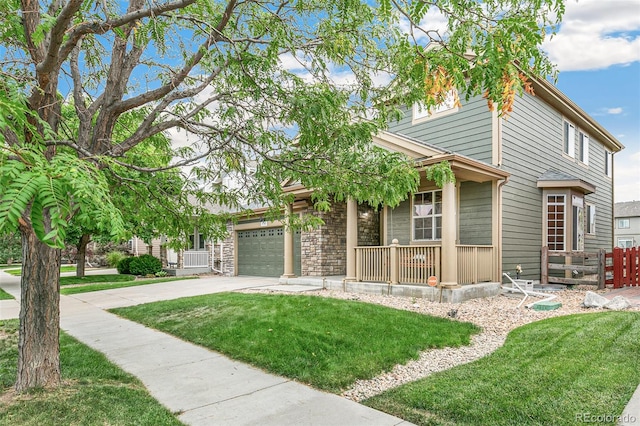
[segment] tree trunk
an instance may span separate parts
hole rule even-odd
[[[38,240],[31,226],[23,223],[21,227],[23,253],[21,287],[21,300],[17,379],[15,387],[18,393],[36,387],[50,387],[60,385],[59,331],[60,315],[59,281],[61,258],[61,251],[50,247]]]
[[[85,275],[86,253],[86,249],[91,237],[89,234],[83,234],[80,239],[77,246],[77,254],[76,261],[77,259],[76,274],[77,277],[84,277]]]

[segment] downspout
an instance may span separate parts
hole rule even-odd
[[[497,185],[497,200],[498,204],[497,209],[497,217],[498,235],[497,248],[496,246],[498,263],[497,268],[499,278],[502,283],[502,267],[503,261],[502,257],[503,239],[503,216],[502,193],[502,188],[509,180],[509,176],[507,178],[500,180]]]

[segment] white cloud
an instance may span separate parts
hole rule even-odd
[[[640,201],[640,176],[638,173],[638,164],[640,164],[640,147],[635,147],[628,146],[626,149],[615,155],[615,163],[614,167],[615,179],[614,196],[616,202],[633,201]]]
[[[612,0],[608,1],[596,0],[568,0],[560,29],[556,35],[547,39],[543,47],[548,54],[551,61],[557,65],[560,71],[573,71],[603,69],[613,65],[626,65],[640,60],[640,0]]]
[[[607,113],[613,115],[618,115],[623,113],[623,108],[619,107],[615,107],[617,108],[611,108],[607,109]]]

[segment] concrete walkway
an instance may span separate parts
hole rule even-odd
[[[61,296],[61,328],[87,345],[103,353],[113,362],[140,379],[155,398],[178,416],[181,421],[190,425],[343,425],[410,425],[410,423],[335,395],[319,391],[307,386],[229,359],[217,353],[111,314],[104,309],[210,293],[276,285],[277,279],[244,277],[240,278],[213,277],[204,279],[179,281],[66,296]],[[0,272],[0,287],[15,296],[19,296],[19,279]],[[17,317],[17,301],[0,301],[0,318]]]

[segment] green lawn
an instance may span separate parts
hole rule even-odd
[[[101,275],[86,276],[83,278],[87,278],[86,285],[62,288],[61,288],[60,293],[66,295],[90,292],[104,290],[128,287],[153,284],[165,282],[194,279],[198,279],[198,276],[176,277],[148,278],[135,279],[135,277],[130,275],[115,275],[118,276],[131,278],[124,281],[113,281],[109,282],[99,281],[89,282],[96,277],[101,277]],[[76,277],[68,277],[72,279]]]
[[[602,313],[573,315],[544,320],[521,327],[511,332],[504,346],[491,355],[472,363],[460,366],[394,389],[365,401],[366,405],[392,414],[419,425],[584,425],[584,414],[608,416],[620,415],[640,381],[640,312],[608,312]],[[615,420],[597,424],[615,424]]]
[[[103,274],[99,275],[85,275],[84,277],[68,276],[60,278],[60,286],[71,285],[84,284],[107,283],[126,282],[130,281],[134,281],[136,277],[132,275],[116,274]]]
[[[69,272],[75,272],[77,268],[73,265],[68,265],[66,266],[61,266],[60,272],[62,273]],[[15,268],[17,269],[5,269],[4,272],[8,273],[14,276],[20,276],[23,269],[19,268]]]
[[[52,425],[182,425],[175,417],[148,394],[142,383],[110,362],[101,354],[80,343],[62,332],[60,341],[61,361],[61,371],[65,384],[58,389],[51,391],[38,390],[10,399],[6,398],[15,380],[17,360],[17,336],[18,320],[0,321],[0,385],[3,393],[0,405],[0,424],[33,426]]]
[[[480,330],[473,325],[365,303],[309,296],[273,295],[230,293],[215,294],[154,303],[112,310],[117,314],[228,355],[232,358],[258,366],[276,374],[291,378],[331,392],[339,392],[358,380],[371,378],[396,365],[417,357],[419,352],[428,348],[467,345],[471,335]]]
[[[9,294],[2,289],[0,287],[0,300],[7,300],[14,299],[14,297]]]

